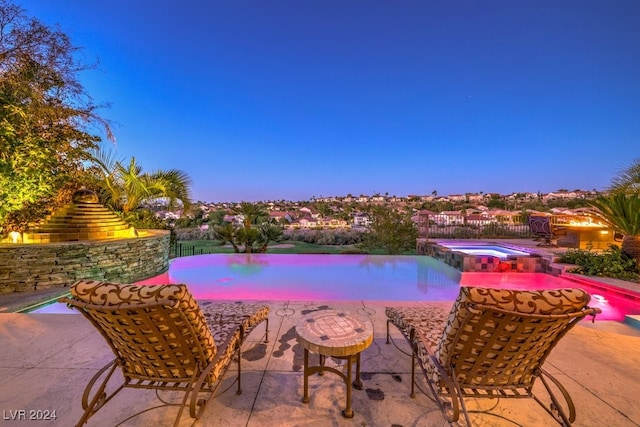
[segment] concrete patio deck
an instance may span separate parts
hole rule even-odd
[[[434,403],[421,393],[414,399],[409,398],[410,359],[393,346],[385,343],[386,318],[384,312],[385,303],[377,301],[317,302],[261,301],[271,306],[269,344],[259,343],[264,327],[257,328],[249,338],[243,358],[243,395],[237,396],[233,387],[211,402],[196,426],[442,426],[447,424]],[[111,352],[98,332],[78,314],[10,314],[0,314],[0,424],[10,426],[72,426],[81,416],[80,400],[85,386],[94,373],[112,358]],[[596,320],[595,325],[586,320],[573,329],[555,348],[545,366],[562,381],[572,396],[577,408],[576,426],[640,426],[640,407],[637,403],[640,386],[640,330],[621,323]],[[303,313],[329,308],[349,310],[353,314],[370,318],[374,326],[374,343],[362,353],[363,390],[353,392],[354,419],[344,419],[339,412],[344,408],[345,388],[341,379],[330,373],[310,378],[310,403],[302,404],[302,347],[296,343],[294,324]],[[501,400],[494,410],[500,417],[472,413],[472,421],[479,426],[548,426],[554,423],[534,401],[526,400]],[[157,404],[154,392],[125,390],[89,421],[88,426],[112,426],[138,411]],[[147,412],[123,424],[128,426],[171,425],[177,409],[164,408]],[[18,410],[55,410],[57,419],[53,421],[11,420]],[[392,335],[398,345],[409,350],[400,333],[392,327]],[[479,401],[479,407],[486,409],[495,406],[496,400]],[[232,384],[234,374],[231,369],[225,376],[224,386]],[[189,417],[183,417],[182,425],[192,425]],[[345,361],[331,360],[333,367]]]

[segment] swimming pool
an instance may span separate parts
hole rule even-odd
[[[164,275],[140,282],[149,284],[170,282],[188,284],[195,297],[199,299],[243,299],[300,300],[304,301],[319,300],[423,300],[446,301],[456,299],[461,272],[430,257],[414,256],[296,254],[286,255],[264,254],[214,254],[178,258],[171,261],[169,271]]]
[[[612,292],[563,278],[541,273],[464,273],[431,257],[422,256],[342,255],[213,254],[179,258],[172,260],[168,271],[162,275],[137,283],[144,284],[167,283],[186,283],[196,299],[309,301],[350,300],[413,301],[454,301],[458,294],[460,285],[496,287],[514,289],[550,289],[568,287],[579,287],[601,299],[594,297],[591,305],[601,308],[603,312],[598,319],[623,321],[625,314],[640,314],[640,302],[619,296]],[[54,304],[56,310],[72,312],[61,304]],[[37,312],[48,312],[43,308]]]
[[[530,256],[531,253],[499,245],[475,244],[456,244],[439,242],[438,245],[442,246],[454,251],[462,252],[466,254],[473,255],[495,256],[501,259],[506,259],[513,256]]]

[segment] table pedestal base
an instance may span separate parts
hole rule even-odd
[[[343,379],[346,385],[346,407],[342,412],[343,417],[348,418],[352,418],[354,413],[351,407],[351,401],[352,387],[362,391],[363,386],[360,377],[360,353],[352,355],[339,357],[333,356],[339,359],[345,359],[347,362],[347,371],[346,375],[339,370],[332,367],[325,366],[325,355],[319,355],[319,365],[310,367],[309,364],[309,350],[304,348],[304,392],[302,402],[309,403],[308,384],[308,380],[309,376],[317,372],[320,376],[326,371],[335,373]],[[352,383],[352,366],[355,361],[356,365],[356,377]]]

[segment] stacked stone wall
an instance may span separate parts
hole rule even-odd
[[[0,244],[0,293],[24,292],[53,287],[65,287],[80,279],[94,279],[128,283],[148,278],[162,273],[168,269],[170,239],[168,231],[158,230],[139,230],[142,237],[116,240],[86,241],[43,244]]]

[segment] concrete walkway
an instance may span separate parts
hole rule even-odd
[[[265,344],[258,341],[264,331],[258,328],[250,336],[243,359],[243,395],[236,396],[231,370],[225,376],[224,385],[232,387],[209,404],[196,426],[438,426],[447,425],[434,403],[421,393],[414,399],[408,398],[410,359],[393,346],[385,343],[385,302],[303,302],[263,301],[271,306],[270,321],[270,342]],[[31,314],[0,314],[0,424],[8,426],[71,426],[81,417],[80,401],[85,385],[94,373],[112,358],[109,348],[95,329],[81,315]],[[640,426],[640,331],[618,322],[598,321],[594,324],[585,320],[568,334],[556,347],[547,361],[546,368],[560,379],[573,397],[577,410],[576,426]],[[345,309],[353,314],[370,318],[374,326],[374,343],[362,353],[363,391],[353,390],[354,418],[348,420],[339,415],[344,406],[345,390],[343,381],[332,373],[310,377],[311,402],[302,404],[302,348],[296,343],[294,324],[305,313],[328,308]],[[472,414],[474,425],[485,426],[519,425],[524,426],[547,426],[553,423],[541,407],[528,400],[511,400],[471,402],[471,407],[492,408],[501,416]],[[153,392],[125,390],[89,421],[88,426],[114,426],[134,413],[158,403]],[[176,409],[164,408],[147,412],[123,424],[129,426],[171,425]],[[29,411],[55,411],[57,419],[50,421],[13,420],[23,409],[29,418]],[[408,347],[399,332],[392,327],[394,341],[408,352]],[[344,361],[330,360],[331,366],[344,367]],[[191,425],[192,421],[185,416],[181,425]]]

